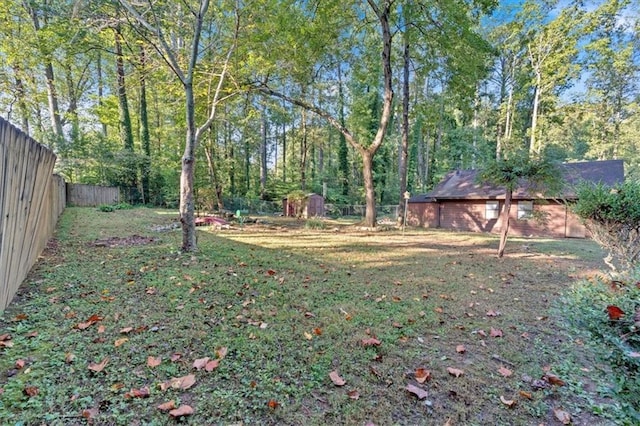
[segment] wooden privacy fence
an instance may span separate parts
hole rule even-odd
[[[120,193],[118,187],[108,187],[89,185],[68,183],[66,196],[68,205],[82,207],[93,207],[105,204],[116,204],[120,202]]]
[[[4,310],[42,251],[53,232],[59,216],[65,208],[65,183],[61,177],[52,175],[56,157],[53,152],[4,120],[0,117],[0,310]]]

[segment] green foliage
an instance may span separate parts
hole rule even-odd
[[[326,227],[326,223],[322,218],[315,217],[311,218],[310,218],[305,221],[305,228],[308,229],[325,229]]]
[[[609,412],[608,415],[613,417],[617,424],[638,424],[640,420],[640,400],[637,396],[640,392],[640,306],[638,302],[640,298],[640,276],[636,275],[630,282],[611,281],[600,279],[582,281],[576,284],[564,300],[563,310],[574,327],[587,331],[597,355],[610,365],[607,383],[601,383],[601,391],[606,396],[611,397],[620,402],[617,412]],[[620,319],[610,319],[606,307],[617,307],[625,313]]]
[[[113,212],[119,210],[126,210],[131,209],[134,207],[130,204],[126,203],[120,203],[116,204],[110,204],[112,205],[105,204],[98,206],[97,210],[103,212]]]
[[[611,188],[601,184],[595,185],[582,184],[577,191],[578,200],[573,207],[574,212],[583,220],[593,239],[609,252],[609,256],[604,261],[614,270],[622,269],[618,272],[626,273],[635,269],[640,261],[640,181],[628,180],[623,183]]]
[[[604,224],[613,222],[629,226],[640,226],[640,182],[631,180],[628,180],[623,183],[612,187],[601,184],[594,185],[590,184],[583,184],[578,187],[577,194],[578,199],[573,208],[574,212],[584,220],[590,220]]]
[[[479,181],[486,182],[503,187],[508,191],[512,191],[521,186],[525,187],[532,193],[539,191],[549,195],[555,195],[559,193],[562,187],[562,181],[560,176],[560,172],[556,164],[546,155],[536,158],[530,157],[528,151],[520,150],[507,157],[505,157],[489,162],[479,174],[478,177]]]

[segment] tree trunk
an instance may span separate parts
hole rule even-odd
[[[117,89],[119,105],[119,119],[121,140],[125,149],[133,151],[133,133],[129,111],[125,81],[125,77],[124,62],[122,48],[122,34],[119,28],[117,26],[114,30],[115,34],[116,63],[117,85]]]
[[[541,85],[541,76],[540,72],[536,72],[536,84],[534,90],[534,96],[532,114],[530,133],[530,140],[529,153],[532,155],[540,151],[537,146],[536,139],[537,123],[538,119],[540,98]]]
[[[373,154],[366,150],[361,153],[363,164],[363,178],[365,190],[366,205],[365,218],[365,227],[375,228],[376,224],[376,204],[373,174]]]
[[[301,129],[300,152],[300,161],[299,165],[300,169],[300,187],[302,191],[306,191],[307,182],[307,178],[306,174],[307,168],[308,137],[307,132],[307,112],[303,109],[301,113]]]
[[[266,197],[267,175],[267,152],[268,126],[266,112],[266,107],[264,107],[262,112],[261,129],[260,159],[260,199],[264,200]]]
[[[498,257],[502,259],[506,245],[509,227],[510,217],[510,213],[512,197],[512,190],[507,189],[505,193],[505,197],[504,206],[501,216],[501,230],[499,246],[498,251]]]
[[[408,34],[407,33],[408,29],[405,29],[404,38],[403,61],[403,85],[402,116],[401,143],[398,167],[400,189],[398,211],[398,216],[397,220],[400,225],[404,225],[405,211],[406,202],[404,195],[407,190],[407,166],[409,142],[409,108],[410,92],[409,88],[410,66],[410,54]]]
[[[182,226],[182,250],[186,252],[191,252],[197,249],[195,221],[194,186],[195,151],[197,142],[196,138],[195,117],[195,107],[193,89],[193,84],[191,80],[184,81],[184,88],[186,100],[186,122],[187,128],[186,135],[185,148],[181,164],[180,195],[180,219]]]
[[[141,166],[142,193],[143,199],[143,203],[149,203],[150,170],[151,162],[150,138],[146,90],[146,56],[144,47],[140,46],[140,118],[140,140],[143,152],[146,157]]]
[[[340,178],[342,182],[342,195],[347,196],[349,193],[349,169],[348,150],[347,141],[345,136],[341,131],[339,142],[339,149],[338,153],[339,161]],[[338,68],[338,99],[339,105],[338,109],[339,115],[339,121],[341,126],[345,127],[344,95],[342,78],[341,67],[339,63]]]

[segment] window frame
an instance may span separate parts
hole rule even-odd
[[[496,200],[487,200],[485,204],[485,219],[488,220],[495,220],[499,218],[500,216],[500,201]]]
[[[517,220],[527,220],[533,218],[534,204],[533,200],[519,200],[517,204]]]

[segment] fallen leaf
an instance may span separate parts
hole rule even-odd
[[[228,348],[226,347],[221,347],[216,350],[216,355],[219,360],[221,360],[225,358],[228,352]]]
[[[504,396],[500,396],[500,399],[502,403],[506,405],[510,408],[514,406],[516,402],[515,400],[507,400]]]
[[[174,400],[170,400],[170,401],[163,403],[157,406],[158,409],[162,411],[166,411],[173,410],[175,407],[175,402]]]
[[[493,310],[489,310],[486,314],[486,316],[491,317],[495,317],[499,315],[499,312],[497,312]]]
[[[359,396],[359,392],[356,390],[351,390],[353,391],[349,391],[348,394],[349,398],[353,400],[358,400],[360,395]]]
[[[159,366],[161,363],[161,357],[158,357],[148,356],[147,361],[147,366],[151,368],[153,368]]]
[[[187,416],[193,414],[194,411],[193,408],[188,405],[183,405],[178,408],[169,411],[169,415],[170,415],[175,418],[180,417]]]
[[[26,386],[23,390],[23,392],[26,396],[33,397],[37,396],[39,392],[39,390],[37,387],[33,386]]]
[[[109,357],[105,357],[100,363],[89,364],[88,368],[90,368],[88,369],[97,373],[102,372],[105,367],[109,361]]]
[[[507,368],[503,366],[501,366],[498,370],[499,373],[504,377],[510,377],[513,373],[512,371]]]
[[[318,336],[322,335],[322,329],[317,327],[313,329],[314,334],[318,335]]]
[[[381,341],[373,337],[372,338],[362,339],[361,343],[362,341],[363,346],[367,347],[368,346],[377,346],[381,345]]]
[[[415,395],[420,400],[425,398],[429,395],[427,391],[412,384],[407,384],[406,388],[405,389],[409,392]]]
[[[490,336],[493,337],[503,337],[503,332],[501,329],[497,329],[492,327],[490,331]]]
[[[213,359],[215,360],[211,360],[205,364],[205,371],[210,372],[217,368],[219,365],[219,360],[217,359]]]
[[[199,370],[205,367],[207,363],[208,363],[210,359],[209,357],[205,357],[205,358],[196,359],[193,364],[193,368]]]
[[[330,372],[329,376],[332,382],[337,386],[343,386],[347,383],[346,382],[342,377],[341,378],[337,371],[333,371],[331,372]]]
[[[98,328],[97,332],[100,334],[104,333],[106,330],[105,326],[101,325]]]
[[[18,322],[23,321],[28,319],[29,317],[28,315],[24,313],[20,313],[15,316],[13,320],[14,322]]]
[[[26,364],[25,360],[21,359],[18,359],[15,363],[16,370],[17,369],[23,369]]]
[[[624,315],[625,313],[618,307],[614,305],[610,305],[606,307],[610,321],[611,320],[617,320],[621,319]]]
[[[122,328],[120,331],[121,334],[126,334],[134,330],[134,328],[132,327],[124,327],[126,328]]]
[[[417,368],[415,372],[415,378],[417,382],[421,384],[429,380],[430,378],[430,374],[431,374],[429,370],[422,368]]]
[[[550,383],[550,384],[558,386],[564,386],[565,382],[556,376],[552,374],[544,374],[543,379]]]
[[[69,352],[65,354],[65,363],[70,364],[74,362],[75,358],[76,358],[74,354]]]
[[[99,412],[99,408],[97,407],[93,407],[95,408],[87,409],[83,410],[81,414],[82,417],[88,420],[91,420],[98,416]]]
[[[464,373],[464,371],[459,369],[448,367],[447,370],[451,376],[459,377],[463,375]]]
[[[565,411],[560,408],[554,408],[553,411],[555,416],[561,423],[565,425],[569,425],[571,422],[571,417],[569,413]]]
[[[265,275],[269,276],[273,276],[276,275],[277,272],[275,270],[269,269],[265,272]]]
[[[125,393],[125,398],[146,398],[150,396],[150,391],[148,387],[143,387],[139,389],[133,389],[132,388],[130,392]]]
[[[480,329],[481,330],[477,330],[477,334],[482,335],[480,336],[486,337],[487,335],[485,331]]]
[[[11,335],[7,333],[0,335],[0,341],[4,341],[11,340]]]
[[[173,362],[175,362],[179,360],[182,356],[183,355],[179,353],[175,353],[171,355],[170,360]]]
[[[128,338],[120,338],[122,339],[118,339],[114,342],[114,346],[117,347],[121,346],[129,340]]]
[[[174,378],[170,379],[170,380],[160,384],[160,387],[163,391],[170,388],[177,389],[185,390],[191,388],[195,383],[195,375],[190,374],[186,376]]]
[[[456,346],[456,352],[462,354],[466,352],[466,349],[464,345],[461,344]]]
[[[270,399],[267,404],[270,409],[274,409],[275,410],[280,404],[276,401],[272,399]]]
[[[304,335],[307,340],[311,340],[313,339],[313,335],[311,333],[305,332],[304,331]]]
[[[33,331],[31,332],[25,337],[30,338],[34,338],[38,336],[38,332],[37,331]]]
[[[529,400],[532,400],[533,398],[531,393],[529,392],[523,391],[519,391],[519,394],[520,396]]]

